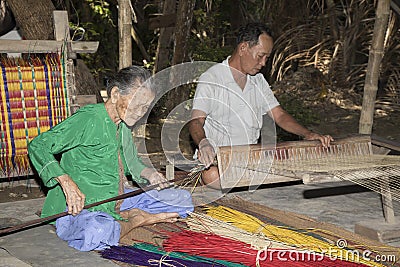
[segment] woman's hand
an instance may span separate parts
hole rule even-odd
[[[84,206],[85,200],[85,196],[80,190],[76,184],[71,178],[69,175],[65,174],[64,175],[57,177],[56,180],[58,181],[62,188],[66,198],[66,202],[68,207],[68,213],[73,215],[74,216],[75,216],[81,212]]]
[[[141,176],[142,176],[148,180],[151,185],[160,185],[155,189],[160,190],[166,188],[170,186],[171,186],[171,182],[168,182],[164,175],[150,168],[147,168],[142,171]]]

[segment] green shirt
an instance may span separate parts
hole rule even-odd
[[[55,178],[64,174],[68,174],[72,178],[86,198],[85,205],[113,197],[118,195],[119,183],[119,172],[118,153],[120,153],[126,175],[131,174],[133,180],[139,183],[146,183],[147,181],[139,176],[145,166],[137,155],[137,150],[134,144],[131,132],[123,122],[117,126],[110,118],[103,104],[86,105],[74,114],[48,131],[41,134],[31,141],[28,148],[29,156],[40,177],[49,189],[42,211],[42,218],[66,211],[66,200],[62,189]],[[90,210],[103,211],[118,219],[122,219],[115,211],[115,200],[92,208]]]

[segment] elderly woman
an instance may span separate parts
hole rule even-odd
[[[155,97],[155,92],[148,79],[150,75],[148,71],[138,66],[133,66],[120,70],[107,86],[108,101],[104,104],[88,105],[80,109],[74,114],[48,131],[41,134],[31,141],[28,151],[31,161],[44,183],[49,189],[42,211],[41,217],[50,216],[67,210],[70,215],[60,218],[56,222],[57,234],[71,246],[83,251],[102,249],[111,245],[117,245],[119,240],[134,227],[161,222],[175,222],[179,216],[185,217],[188,211],[192,211],[193,207],[189,191],[174,189],[162,189],[168,185],[163,175],[144,165],[138,156],[132,138],[131,132],[127,126],[132,126],[145,115]],[[138,184],[159,184],[159,191],[153,190],[128,199],[106,203],[83,211],[84,205],[110,198],[131,190],[126,175],[130,176]]]

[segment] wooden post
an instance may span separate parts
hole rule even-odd
[[[132,22],[130,4],[130,0],[118,0],[118,18],[119,40],[119,69],[121,69],[132,65],[132,45],[131,34]]]
[[[359,134],[371,134],[372,130],[374,110],[375,103],[381,62],[384,52],[384,41],[389,19],[390,7],[390,0],[379,0],[376,13],[372,43],[370,51],[368,64],[365,81],[364,90],[363,101],[360,120],[359,123]]]
[[[390,7],[390,0],[379,0],[377,6],[372,43],[369,55],[369,59],[367,69],[364,88],[363,102],[359,124],[359,134],[371,134],[372,130],[375,104],[381,62],[384,54],[384,41],[389,19]],[[382,195],[382,200],[385,218],[386,222],[390,223],[394,223],[395,220],[392,205],[390,190],[390,188],[384,186],[380,189],[384,192]]]
[[[53,11],[54,31],[55,40],[60,41],[68,41],[70,40],[69,27],[68,19],[68,15],[66,11],[56,10],[54,11]]]
[[[172,39],[174,28],[172,27],[161,27],[158,42],[156,57],[154,68],[154,73],[155,73],[167,67],[169,63],[169,57],[171,50]],[[167,15],[174,14],[175,16],[169,20],[176,19],[176,0],[166,0],[163,4],[163,16]]]
[[[174,178],[174,164],[172,163],[168,163],[166,166],[166,176],[167,180],[173,180]]]
[[[69,28],[68,15],[67,11],[57,10],[53,11],[54,33],[55,40],[64,42],[65,45],[62,57],[63,57],[65,61],[66,73],[67,73],[66,77],[68,92],[69,104],[70,102],[69,110],[69,114],[73,113],[76,110],[75,105],[76,107],[75,99],[76,93],[74,71],[74,67],[73,60],[69,56],[76,58],[76,53],[72,53],[72,49],[70,41],[71,41],[70,37]]]

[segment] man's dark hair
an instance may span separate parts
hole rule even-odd
[[[127,67],[119,70],[117,74],[108,81],[107,86],[107,95],[109,96],[111,95],[111,91],[113,87],[117,87],[121,95],[128,95],[132,90],[137,88],[143,85],[145,87],[154,91],[154,87],[150,84],[149,79],[151,75],[149,71],[142,67],[133,65],[134,66]]]
[[[250,47],[255,45],[258,43],[258,39],[260,35],[264,33],[271,37],[272,37],[272,35],[271,31],[268,27],[268,26],[262,23],[249,23],[239,28],[237,38],[237,45],[238,45],[243,42],[248,42],[250,46]]]

